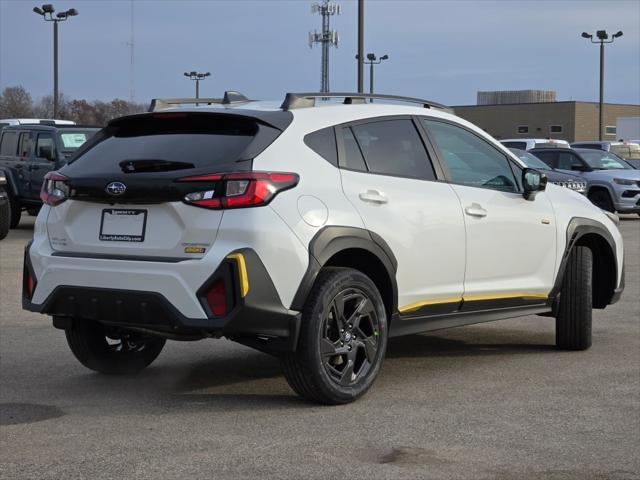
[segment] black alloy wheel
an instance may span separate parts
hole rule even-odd
[[[371,299],[361,290],[354,288],[348,288],[339,292],[332,301],[322,324],[322,336],[320,340],[320,348],[323,366],[330,378],[340,386],[347,386],[357,383],[359,379],[365,376],[375,362],[380,344],[379,339],[379,320]]]

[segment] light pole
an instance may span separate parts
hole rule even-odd
[[[378,59],[374,53],[368,53],[366,57],[368,61],[363,61],[363,64],[368,64],[370,67],[370,94],[374,94],[374,65],[380,64],[382,61],[390,59],[388,55],[384,55]],[[359,59],[359,55],[356,55],[356,59],[360,60]],[[373,102],[373,98],[371,98],[369,102]]]
[[[358,0],[358,54],[356,55],[357,63],[357,73],[358,93],[364,93],[364,22],[364,0]]]
[[[581,33],[581,37],[588,39],[595,44],[600,44],[600,75],[599,98],[599,140],[603,140],[603,114],[604,84],[604,45],[608,43],[613,43],[615,39],[623,35],[623,31],[618,31],[617,33],[613,34],[610,40],[606,30],[600,30],[596,32],[597,41],[593,39],[593,35],[586,32]]]
[[[198,99],[199,97],[199,85],[200,81],[211,75],[210,72],[203,73],[199,73],[195,71],[190,71],[192,72],[184,72],[184,76],[196,82],[196,94],[195,98]]]
[[[55,7],[51,4],[45,4],[40,7],[34,7],[33,10],[36,14],[41,15],[45,21],[54,22],[54,38],[53,42],[54,56],[54,85],[53,114],[54,120],[58,115],[58,103],[59,99],[58,78],[58,22],[65,21],[70,17],[78,15],[78,11],[76,9],[72,8],[66,11],[57,13],[54,17]]]

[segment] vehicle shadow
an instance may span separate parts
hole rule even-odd
[[[83,398],[90,403],[94,401],[109,407],[109,412],[114,404],[124,404],[129,414],[141,411],[162,413],[172,409],[191,410],[215,410],[236,411],[262,409],[276,410],[307,409],[313,404],[297,396],[289,387],[284,379],[279,359],[247,348],[240,350],[229,351],[227,356],[222,351],[213,358],[194,360],[189,356],[171,359],[171,364],[160,362],[135,375],[122,377],[106,376],[93,373],[83,373],[65,377],[59,386],[65,397],[73,398],[75,403]],[[531,332],[515,330],[482,332],[478,329],[474,332],[469,332],[469,341],[430,334],[414,335],[389,340],[387,354],[388,360],[405,359],[424,360],[446,357],[493,357],[497,355],[540,354],[555,351],[555,346],[550,343],[548,334],[535,335],[530,339]],[[541,343],[524,343],[528,340]]]
[[[387,349],[387,358],[398,358],[453,357],[485,356],[522,354],[538,354],[557,350],[551,342],[547,335],[540,335],[540,343],[527,343],[517,341],[525,338],[529,341],[535,342],[536,339],[528,338],[531,336],[529,332],[518,335],[518,331],[500,331],[500,338],[495,338],[495,331],[493,336],[482,335],[470,336],[475,341],[469,342],[465,340],[425,334],[408,336],[390,339]],[[502,337],[507,341],[501,341]]]

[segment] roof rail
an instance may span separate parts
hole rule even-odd
[[[394,95],[377,94],[333,92],[315,92],[313,93],[287,93],[281,107],[284,110],[288,110],[315,106],[317,99],[344,98],[344,104],[354,104],[358,103],[363,104],[369,99],[391,100],[394,101],[419,104],[426,108],[435,108],[453,112],[450,108],[444,105],[428,100],[411,97],[407,97]]]
[[[223,98],[174,98],[152,99],[148,112],[152,112],[172,107],[173,106],[187,104],[199,104],[210,105],[214,104],[227,105],[250,102],[251,100],[242,94],[236,91],[225,91]]]

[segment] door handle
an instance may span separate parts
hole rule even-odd
[[[466,207],[465,208],[465,213],[468,215],[478,217],[483,217],[487,216],[487,212],[486,210],[482,208],[482,206],[476,203],[472,203],[472,204]]]
[[[388,198],[381,192],[377,190],[367,190],[360,193],[359,198],[363,201],[378,204],[383,204],[388,202]]]

